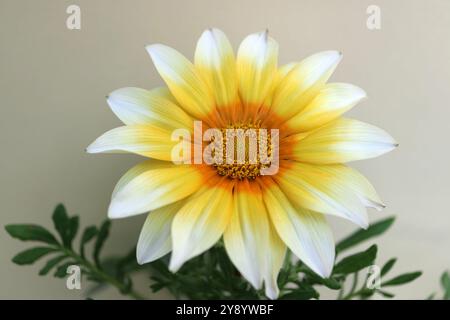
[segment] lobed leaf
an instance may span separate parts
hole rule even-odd
[[[56,245],[59,243],[54,236],[46,229],[41,226],[32,224],[11,224],[4,227],[11,237],[24,241],[37,241]]]
[[[42,257],[52,252],[56,252],[56,249],[48,247],[35,247],[21,252],[15,256],[13,257],[12,261],[17,264],[20,265],[25,265],[34,263],[36,261]]]
[[[80,242],[80,253],[83,258],[85,257],[85,252],[84,248],[86,244],[90,241],[98,234],[98,230],[96,226],[90,226],[85,229],[82,235]]]
[[[49,271],[61,262],[69,256],[63,255],[60,256],[58,256],[49,260],[48,261],[44,267],[39,271],[39,275],[43,276],[44,275],[48,274]]]
[[[100,261],[99,257],[105,241],[109,235],[109,231],[111,223],[109,220],[105,220],[107,221],[104,221],[99,230],[95,244],[94,249],[94,260],[96,264],[96,265],[100,267]]]
[[[76,262],[72,261],[68,262],[67,262],[59,266],[56,270],[54,274],[55,277],[60,278],[64,278],[67,274],[67,268],[72,265],[76,265]]]
[[[63,204],[58,204],[55,209],[53,213],[52,218],[54,225],[54,226],[58,233],[59,234],[64,246],[70,248],[71,243],[70,236],[70,220],[67,214],[67,212]]]

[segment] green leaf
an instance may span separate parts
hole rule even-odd
[[[444,295],[443,299],[446,300],[450,300],[450,276],[448,272],[444,272],[441,277],[441,284],[444,290]]]
[[[396,262],[397,259],[395,258],[391,258],[393,259],[388,260],[382,268],[381,271],[380,275],[383,276],[387,274],[392,268]]]
[[[58,244],[58,242],[54,236],[50,232],[44,228],[38,225],[28,224],[13,224],[5,226],[6,231],[8,232],[11,237],[24,241],[37,241],[44,242],[50,244]]]
[[[408,283],[414,280],[420,276],[421,276],[422,272],[418,271],[418,272],[405,273],[383,283],[382,282],[382,287],[391,286],[395,286],[403,284]]]
[[[85,257],[84,248],[84,246],[96,236],[98,232],[98,230],[96,226],[89,226],[91,227],[87,227],[84,231],[80,242],[80,253],[83,258]]]
[[[69,219],[69,221],[67,233],[67,237],[70,247],[72,243],[72,242],[76,236],[79,226],[79,218],[78,216],[74,216]]]
[[[36,261],[43,256],[52,252],[56,251],[56,249],[47,247],[37,247],[29,249],[28,249],[17,254],[12,260],[15,263],[19,265],[25,265],[34,263]]]
[[[321,284],[333,290],[338,290],[342,288],[341,283],[337,280],[333,278],[323,278],[319,276],[313,271],[305,265],[302,265],[300,269],[297,271],[302,272],[309,277],[306,278],[314,283],[316,283]]]
[[[109,220],[105,220],[107,221],[104,221],[100,228],[95,245],[94,250],[94,259],[95,263],[99,268],[100,266],[100,261],[99,257],[103,246],[105,241],[109,234],[109,230],[111,223]]]
[[[44,267],[39,271],[39,275],[45,275],[54,267],[62,261],[68,257],[65,255],[60,255],[62,256],[58,256],[49,260],[48,261]]]
[[[395,295],[389,292],[383,290],[379,290],[379,289],[376,291],[384,297],[387,298],[393,298]]]
[[[389,229],[389,228],[393,223],[396,217],[389,217],[389,218],[379,221],[371,225],[365,230],[360,230],[354,233],[340,241],[336,246],[336,251],[341,252],[362,242],[369,239],[374,237],[380,235]]]
[[[67,268],[72,265],[76,265],[76,263],[72,261],[70,262],[68,262],[61,265],[57,268],[54,274],[55,277],[60,278],[64,278],[67,274]]]
[[[295,289],[288,293],[282,296],[280,299],[285,300],[302,300],[317,299],[319,298],[319,294],[314,288],[310,286],[303,285],[296,289]]]
[[[55,208],[52,218],[54,225],[54,226],[61,238],[65,247],[70,247],[70,237],[69,235],[70,221],[65,208],[64,205],[60,204]]]
[[[331,289],[336,290],[342,289],[341,288],[341,283],[336,280],[332,278],[322,278],[319,283],[320,283]]]
[[[366,288],[364,289],[359,293],[359,297],[362,299],[367,299],[371,297],[375,292],[375,290],[373,289]]]
[[[63,242],[64,247],[68,248],[72,248],[72,242],[76,235],[79,227],[79,217],[77,216],[69,217],[65,208],[63,204],[59,204],[55,209],[52,217],[55,228],[60,236]]]
[[[373,245],[367,249],[367,250],[347,257],[341,260],[334,268],[333,273],[338,274],[348,274],[356,272],[368,266],[373,264],[376,257],[377,251],[377,245]]]

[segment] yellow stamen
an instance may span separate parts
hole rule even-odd
[[[221,164],[214,164],[218,174],[232,179],[237,179],[241,180],[246,179],[253,180],[260,176],[260,172],[262,168],[270,167],[270,161],[266,161],[267,159],[260,159],[261,157],[260,150],[266,150],[267,158],[270,159],[272,153],[271,146],[271,139],[270,132],[267,132],[267,139],[261,139],[260,134],[260,123],[256,122],[257,123],[237,124],[229,125],[227,128],[221,129],[223,138],[223,151],[222,149],[223,160]],[[237,141],[238,137],[232,136],[234,148],[234,154],[230,155],[227,154],[227,146],[230,142],[227,133],[227,129],[242,129],[244,134],[245,158],[243,163],[238,163],[237,156]],[[252,157],[249,153],[250,139],[256,138],[257,143],[256,152],[256,157]],[[254,130],[247,131],[247,130],[252,129]]]

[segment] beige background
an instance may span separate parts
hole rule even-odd
[[[0,195],[0,225],[15,222],[35,222],[50,226],[50,213],[56,203],[64,201],[71,213],[81,213],[83,225],[100,222],[105,217],[110,194],[116,181],[139,158],[129,155],[86,155],[83,149],[103,132],[120,124],[103,99],[111,90],[126,86],[153,87],[162,83],[144,49],[144,45],[159,42],[173,46],[191,58],[199,35],[205,28],[215,26],[225,31],[236,48],[244,35],[268,28],[272,36],[279,42],[281,63],[297,60],[320,50],[335,49],[343,51],[344,58],[332,80],[358,84],[368,92],[369,99],[352,111],[350,115],[385,128],[400,142],[400,148],[382,158],[354,164],[371,179],[388,205],[384,213],[371,212],[372,221],[392,214],[397,216],[396,223],[390,232],[379,240],[381,263],[393,256],[400,257],[394,271],[424,270],[424,275],[414,283],[396,290],[398,297],[420,299],[438,289],[438,278],[443,270],[450,267],[450,213],[447,208],[450,189],[449,115],[450,87],[450,1],[401,0],[271,1],[178,1],[44,0],[36,1],[0,0],[0,108],[1,176]],[[79,298],[81,293],[66,290],[62,281],[36,275],[40,267],[18,267],[9,262],[12,256],[27,245],[8,238],[2,227],[0,234],[0,298]],[[115,221],[107,252],[123,252],[135,244],[144,216]],[[82,29],[77,31],[66,30],[66,6],[77,3],[82,9]],[[378,4],[382,11],[382,30],[372,32],[366,28],[366,9],[369,4]],[[337,239],[356,228],[344,221],[332,219]],[[147,278],[141,277],[139,283],[140,291],[147,292]],[[119,298],[112,289],[100,297]]]

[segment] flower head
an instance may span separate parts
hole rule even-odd
[[[113,192],[108,214],[110,218],[121,218],[149,212],[138,241],[137,258],[140,264],[155,260],[171,252],[170,269],[175,272],[189,259],[207,250],[222,238],[229,257],[241,274],[256,288],[264,287],[269,299],[278,296],[277,279],[287,248],[320,276],[328,278],[333,268],[335,251],[333,237],[324,215],[335,215],[349,220],[364,228],[368,225],[366,207],[381,209],[384,205],[368,180],[358,172],[342,163],[375,157],[394,149],[397,143],[384,131],[374,126],[341,116],[367,96],[361,88],[345,83],[327,83],[343,55],[336,51],[319,52],[301,61],[278,67],[278,44],[265,32],[250,35],[243,40],[235,57],[231,44],[221,30],[211,29],[204,32],[198,41],[193,64],[176,50],[160,44],[150,45],[146,49],[167,86],[149,91],[136,88],[123,88],[111,93],[107,100],[112,110],[125,125],[105,133],[88,147],[88,152],[130,152],[150,158],[131,169],[121,178]],[[212,146],[209,150],[214,161],[201,161],[207,143]],[[201,141],[188,139],[198,134],[200,120],[202,133],[207,131],[214,134],[201,136]],[[182,142],[173,133],[180,129],[189,134]],[[233,149],[242,135],[245,146]],[[174,164],[174,155],[182,158]],[[226,135],[230,131],[236,135]]]

